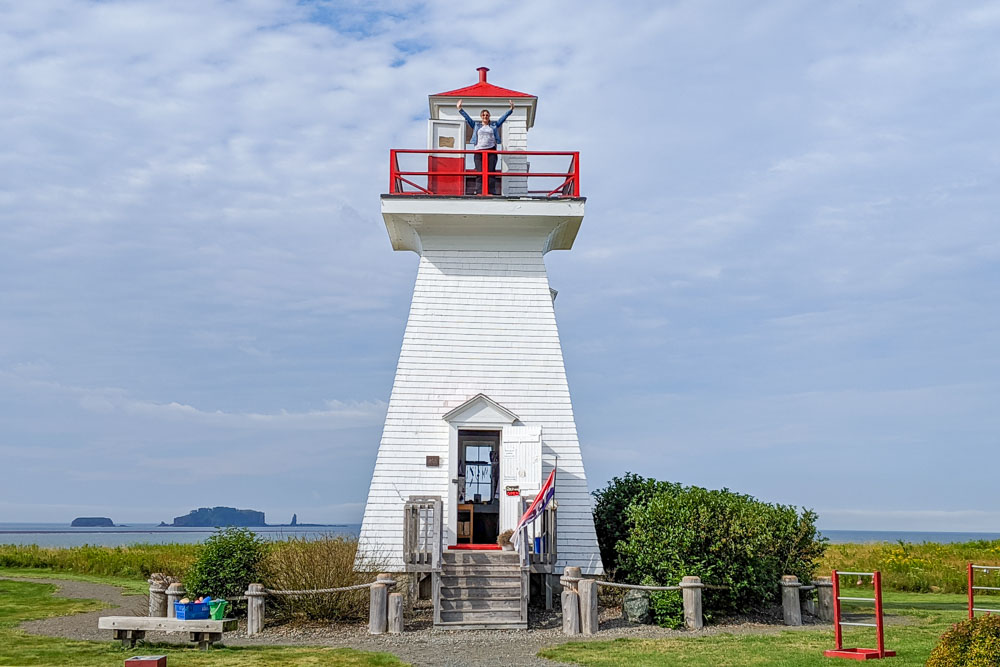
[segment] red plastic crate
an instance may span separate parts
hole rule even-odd
[[[167,667],[167,655],[152,655],[150,656],[137,656],[129,658],[125,660],[125,667]]]

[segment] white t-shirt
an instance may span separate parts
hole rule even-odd
[[[474,149],[490,149],[495,147],[496,143],[493,128],[488,125],[481,125],[477,132],[477,142]]]

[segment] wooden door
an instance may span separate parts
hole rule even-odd
[[[465,156],[446,153],[433,153],[428,156],[428,189],[432,194],[447,195],[465,195],[465,176],[454,174],[436,175],[435,172],[457,172],[465,170]],[[464,121],[444,120],[428,120],[428,150],[440,149],[461,150],[465,148]]]

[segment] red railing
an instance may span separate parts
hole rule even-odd
[[[867,572],[848,572],[833,570],[831,575],[833,591],[833,598],[835,649],[824,651],[824,656],[858,660],[877,659],[896,656],[895,651],[886,650],[884,640],[881,571]],[[843,648],[843,626],[875,627],[877,648]],[[874,623],[854,621],[843,621],[842,601],[869,602],[874,603]],[[840,576],[857,576],[859,586],[865,577],[870,577],[875,596],[871,598],[864,597],[842,596],[839,582]]]
[[[502,193],[503,181],[508,182],[508,195],[548,198],[580,197],[580,152],[434,150],[391,149],[390,154],[390,195],[493,196]],[[538,156],[543,162],[552,163],[562,156],[569,159],[568,170],[531,172],[529,159]],[[400,167],[400,156],[412,163],[421,155],[426,156],[426,171]],[[488,155],[496,155],[498,168],[505,162],[508,170],[490,171]],[[480,168],[468,168],[469,156],[483,155]],[[537,189],[528,189],[529,182]]]
[[[975,565],[968,562],[967,569],[967,579],[968,587],[967,591],[968,607],[968,615],[970,619],[974,617],[976,611],[991,613],[1000,613],[1000,609],[992,608],[983,608],[975,606],[975,591],[989,591],[991,594],[1000,591],[1000,586],[980,586],[974,585],[974,570],[978,569],[985,575],[994,574],[1000,571],[1000,567],[996,566]]]

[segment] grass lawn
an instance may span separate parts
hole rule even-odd
[[[602,666],[625,665],[631,667],[677,665],[696,667],[733,667],[756,666],[804,667],[815,665],[847,665],[855,662],[822,657],[823,651],[833,647],[833,626],[824,626],[820,629],[785,631],[767,635],[738,635],[732,634],[672,639],[622,639],[594,642],[571,642],[539,652],[540,657],[583,665]],[[888,659],[887,667],[923,666],[940,636],[954,623],[966,618],[965,596],[956,594],[884,593],[885,614],[899,618],[889,620],[885,633],[886,649],[897,651],[897,657]],[[845,628],[845,647],[875,648],[874,629]]]
[[[104,605],[97,601],[54,598],[55,585],[13,581],[0,581],[0,666],[71,665],[82,667],[119,667],[128,656],[150,654],[166,654],[171,667],[210,665],[214,667],[287,665],[386,666],[404,664],[388,653],[371,653],[345,649],[269,647],[250,647],[220,648],[204,652],[164,645],[145,645],[127,650],[110,641],[104,642],[74,641],[29,635],[17,629],[17,625],[23,621],[101,609]]]
[[[118,576],[82,574],[58,571],[48,568],[0,567],[0,577],[19,578],[40,578],[58,580],[68,580],[111,585],[120,588],[125,595],[148,595],[149,585],[146,581],[134,578]]]

